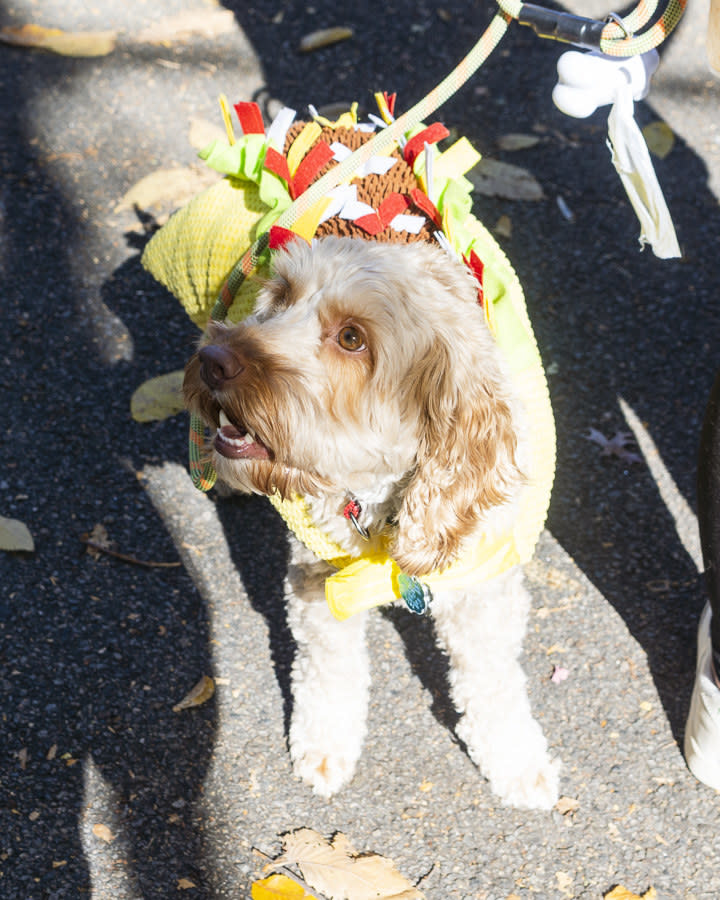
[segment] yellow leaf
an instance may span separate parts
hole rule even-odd
[[[94,57],[107,55],[115,49],[116,33],[111,31],[101,32],[66,32],[60,29],[48,28],[33,24],[27,24],[19,27],[7,26],[0,30],[0,41],[22,47],[44,49],[62,55],[74,57]]]
[[[502,214],[499,218],[495,225],[493,230],[499,237],[508,239],[512,237],[512,222],[509,216]]]
[[[604,900],[656,900],[657,894],[654,887],[650,887],[644,894],[640,895],[636,894],[623,886],[619,885],[609,892],[603,895]]]
[[[333,44],[347,39],[353,36],[352,29],[341,27],[330,28],[318,30],[308,34],[301,39],[299,46],[300,51],[305,52],[310,52]]]
[[[664,159],[672,150],[675,142],[675,134],[666,122],[660,120],[656,120],[643,127],[642,132],[648,147],[651,152],[660,159]]]
[[[173,706],[173,711],[178,712],[185,709],[199,706],[205,703],[214,695],[215,689],[215,684],[211,677],[204,675],[200,680],[193,688],[180,702]]]
[[[92,832],[95,837],[108,843],[111,843],[115,840],[115,836],[107,826],[101,823],[93,824]]]
[[[8,551],[23,551],[30,552],[34,551],[34,542],[31,533],[24,523],[16,519],[7,518],[0,516],[0,549]]]
[[[115,214],[136,207],[144,210],[166,206],[181,208],[197,194],[218,180],[218,174],[206,168],[177,166],[158,170],[142,178],[127,191],[114,209]]]
[[[133,394],[131,400],[131,415],[135,421],[142,422],[161,421],[183,410],[182,386],[184,374],[182,370],[178,370],[150,379],[142,384]]]
[[[178,891],[179,890],[191,889],[196,887],[195,883],[189,879],[185,878],[179,878],[177,884]]]
[[[214,38],[234,31],[238,28],[233,10],[206,9],[187,10],[178,14],[163,18],[150,25],[138,34],[135,39],[138,43],[168,44],[181,42],[194,35],[200,34],[208,38]]]
[[[307,894],[301,885],[284,875],[280,874],[273,874],[267,878],[253,883],[251,889],[251,900],[316,900],[313,895]]]

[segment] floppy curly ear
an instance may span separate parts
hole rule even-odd
[[[507,500],[513,486],[523,479],[515,463],[516,438],[508,396],[505,390],[493,340],[483,323],[479,323],[471,316],[460,339],[437,338],[422,363],[420,372],[415,372],[412,390],[420,411],[421,429],[416,467],[406,490],[397,519],[398,532],[390,553],[406,573],[420,575],[444,568],[459,554],[464,539],[474,531],[488,510]]]

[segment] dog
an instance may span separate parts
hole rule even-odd
[[[478,302],[478,284],[467,266],[439,246],[428,243],[393,244],[330,235],[309,243],[296,239],[275,253],[272,275],[259,292],[253,314],[238,324],[211,323],[186,368],[184,394],[187,406],[213,429],[211,460],[222,482],[243,493],[302,497],[314,523],[352,560],[383,551],[410,580],[451,569],[479,540],[511,531],[522,507],[532,453],[527,412]],[[550,758],[546,739],[532,715],[519,657],[530,605],[520,565],[464,586],[434,581],[429,606],[438,641],[449,657],[449,691],[460,717],[455,732],[502,803],[516,807],[550,809],[558,798],[559,762]],[[288,619],[297,647],[292,673],[293,704],[288,743],[294,771],[320,795],[327,798],[351,781],[365,736],[370,681],[364,610],[342,622],[334,618],[326,602],[325,582],[336,570],[293,536],[287,589]]]

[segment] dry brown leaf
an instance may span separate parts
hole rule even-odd
[[[488,196],[496,196],[514,200],[540,201],[545,197],[540,184],[529,171],[521,167],[490,158],[484,157],[467,176],[479,193]]]
[[[641,130],[649,149],[658,158],[663,159],[670,153],[674,146],[675,140],[674,132],[666,122],[659,120],[655,120],[647,125]]]
[[[115,208],[115,214],[136,207],[143,210],[168,207],[174,209],[182,207],[204,189],[219,180],[219,174],[207,168],[178,166],[159,170],[143,177],[124,194]]]
[[[325,29],[318,30],[304,36],[300,41],[299,48],[301,52],[310,52],[339,42],[353,37],[353,29],[342,27],[333,27]]]
[[[99,823],[93,825],[92,832],[95,837],[109,844],[115,840],[115,836],[111,831],[107,825]]]
[[[184,373],[181,369],[150,379],[142,384],[133,394],[131,400],[131,414],[133,419],[138,422],[161,421],[184,410],[184,403],[182,393],[182,388]]]
[[[34,551],[34,542],[31,533],[25,524],[19,520],[0,516],[0,549],[7,551],[19,551],[30,552]]]
[[[562,815],[572,814],[578,810],[580,805],[579,801],[577,799],[563,796],[558,799],[555,805],[555,809]]]
[[[201,35],[209,38],[213,38],[232,32],[237,26],[234,14],[230,9],[203,9],[187,10],[176,15],[165,17],[144,29],[134,38],[137,43],[170,44],[174,42],[180,42],[194,35]]]
[[[655,888],[651,886],[644,894],[639,895],[620,885],[603,895],[604,900],[656,900],[657,896]]]
[[[211,677],[204,675],[200,680],[184,698],[172,708],[175,713],[185,709],[200,706],[206,702],[214,695],[215,689],[215,684]]]
[[[536,135],[517,133],[509,133],[498,138],[498,147],[503,150],[511,152],[531,148],[540,142],[541,138]]]
[[[34,24],[26,24],[18,27],[7,26],[0,29],[0,41],[14,45],[28,48],[43,49],[62,55],[74,57],[94,57],[107,55],[114,50],[117,36],[114,31],[98,32],[66,32],[60,29],[48,28]]]
[[[330,842],[317,832],[307,827],[283,835],[283,854],[266,867],[271,869],[289,865],[296,865],[302,873],[303,879],[315,890],[334,900],[421,900],[425,896],[397,871],[392,860],[373,853],[358,853],[352,846],[345,835],[337,833]]]

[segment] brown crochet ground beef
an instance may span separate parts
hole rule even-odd
[[[414,173],[397,148],[391,155],[396,161],[390,170],[382,176],[372,174],[356,180],[358,200],[377,209],[385,198],[392,193],[407,195],[418,186]],[[321,224],[316,233],[317,237],[332,235],[352,237],[398,243],[409,243],[419,241],[433,241],[437,227],[418,207],[410,207],[408,213],[424,217],[425,223],[418,234],[396,231],[388,227],[376,235],[371,235],[353,222],[334,216]],[[331,144],[338,141],[354,151],[373,137],[372,133],[343,127],[335,128],[324,126],[317,142]],[[288,132],[285,145],[285,155],[306,123],[301,121],[293,123]],[[332,161],[320,169],[314,182],[338,163]]]

